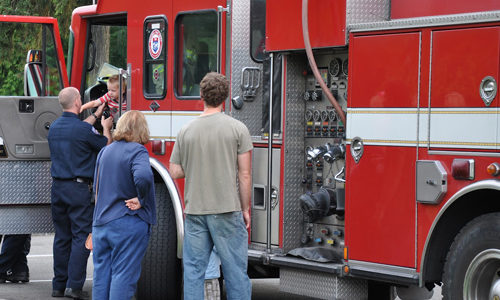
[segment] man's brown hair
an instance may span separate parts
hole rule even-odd
[[[229,83],[225,76],[221,74],[214,72],[210,72],[204,76],[200,84],[200,95],[207,105],[211,107],[216,107],[223,103],[228,96],[229,92]]]
[[[136,142],[144,145],[150,140],[149,131],[147,122],[143,113],[139,111],[135,110],[131,110],[122,115],[118,121],[115,131],[113,133],[113,140],[124,140],[127,142]]]

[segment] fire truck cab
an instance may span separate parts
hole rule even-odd
[[[56,95],[61,88],[70,85],[80,89],[84,103],[105,94],[107,77],[118,73],[127,83],[127,109],[141,110],[147,117],[152,139],[147,146],[155,179],[158,220],[151,237],[137,291],[137,299],[180,299],[182,288],[183,180],[173,181],[166,168],[179,128],[200,114],[203,108],[199,93],[199,81],[209,70],[224,73],[231,82],[230,98],[225,101],[225,112],[246,124],[254,140],[253,161],[252,225],[249,232],[249,275],[253,277],[279,276],[282,291],[325,299],[390,299],[397,290],[411,286],[432,290],[435,284],[442,285],[444,299],[497,299],[500,295],[500,123],[498,86],[500,67],[500,3],[486,0],[469,1],[403,0],[362,1],[352,0],[252,0],[154,1],[147,4],[129,0],[100,0],[94,5],[76,8],[72,15],[66,69],[56,21],[50,18],[0,16],[0,26],[35,26],[42,43],[22,49],[29,57],[15,63],[25,65],[24,95],[0,95],[0,234],[50,232],[50,163],[46,137],[50,124],[61,114]]]

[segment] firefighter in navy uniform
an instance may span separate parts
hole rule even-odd
[[[112,117],[102,120],[103,135],[99,134],[91,125],[102,115],[103,105],[98,108],[96,112],[89,116],[85,121],[81,121],[78,117],[82,104],[80,94],[76,88],[69,87],[62,90],[59,94],[59,101],[64,113],[50,126],[48,138],[52,163],[51,172],[53,179],[51,195],[52,218],[54,223],[55,231],[53,250],[54,266],[54,272],[52,297],[66,297],[76,299],[88,299],[88,294],[82,290],[86,277],[87,262],[90,252],[85,246],[86,238],[91,231],[93,210],[91,202],[91,189],[97,153],[112,140],[110,130],[113,124]]]
[[[30,250],[31,240],[31,234],[20,234],[18,235],[4,235],[3,239],[2,248],[0,254],[0,284],[9,281],[14,283],[23,282],[21,283],[29,282],[29,270],[27,262],[27,256]],[[0,234],[0,242],[2,238]]]

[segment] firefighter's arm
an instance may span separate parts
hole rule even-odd
[[[100,105],[96,111],[87,117],[84,121],[85,122],[89,123],[90,125],[94,125],[95,122],[102,116],[103,110],[105,105],[103,104],[104,105]],[[83,107],[92,102],[90,102],[81,107],[81,112],[84,110]]]
[[[103,128],[103,134],[107,139],[107,143],[108,145],[113,141],[111,131],[111,129],[113,125],[113,120],[112,116],[110,116],[106,119],[103,118],[101,121],[101,124]],[[86,122],[93,126],[97,119],[101,118],[105,104],[103,104],[99,106],[97,110],[84,120],[84,122]]]
[[[107,144],[109,145],[113,140],[111,132],[111,129],[113,125],[113,117],[111,116],[107,117],[109,118],[104,119],[104,117],[101,121],[101,124],[103,128],[103,134],[108,140]]]
[[[238,155],[238,171],[239,189],[240,201],[243,215],[247,230],[250,226],[250,218],[249,211],[251,196],[251,183],[252,179],[251,170],[251,151],[249,151]]]
[[[183,169],[181,165],[170,162],[169,168],[169,172],[173,179],[180,179],[185,177],[185,175]]]

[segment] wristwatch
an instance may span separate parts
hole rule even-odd
[[[98,118],[95,113],[90,114],[97,120],[98,120]]]

